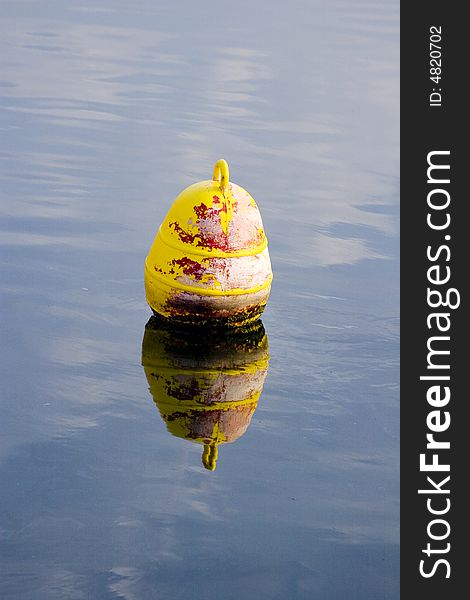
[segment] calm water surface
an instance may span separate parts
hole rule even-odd
[[[378,600],[398,598],[398,10],[397,0],[213,2],[3,0],[0,5],[0,272],[1,289],[0,596],[3,600],[140,599],[337,599]],[[210,177],[214,161],[223,156],[230,162],[231,178],[251,192],[262,210],[276,280],[263,320],[271,357],[264,387],[252,418],[231,426],[235,442],[220,446],[216,471],[206,470],[201,461],[202,446],[181,438],[150,390],[142,360],[168,361],[168,349],[157,340],[146,360],[141,347],[150,313],[143,293],[143,260],[173,198],[186,185]]]

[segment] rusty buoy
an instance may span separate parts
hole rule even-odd
[[[248,326],[227,329],[223,332],[197,328],[179,328],[152,317],[146,325],[142,346],[142,362],[150,391],[170,434],[203,445],[202,462],[206,469],[215,470],[219,445],[233,442],[246,432],[258,402],[267,372],[269,358],[267,337],[261,320]]]
[[[225,160],[220,160],[215,164],[213,179],[196,183],[183,190],[175,200],[159,229],[145,262],[144,276],[147,301],[155,315],[183,323],[216,323],[237,326],[256,321],[264,310],[271,289],[272,273],[266,238],[259,210],[254,200],[247,191],[234,183],[229,182],[229,169]]]

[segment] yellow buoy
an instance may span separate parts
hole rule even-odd
[[[173,435],[203,445],[202,462],[207,469],[215,470],[219,444],[233,442],[244,434],[249,425],[263,387],[269,360],[267,336],[260,320],[250,326],[217,332],[194,328],[178,329],[152,317],[146,326],[142,346],[142,362],[151,393],[169,432]]]
[[[240,325],[252,322],[259,318],[265,307],[271,287],[272,273],[266,238],[259,210],[254,200],[246,190],[229,181],[229,169],[225,160],[220,160],[215,164],[213,179],[196,183],[183,190],[174,202],[160,227],[145,262],[144,276],[147,300],[154,313],[158,316],[185,323],[202,323],[215,322],[230,325]]]

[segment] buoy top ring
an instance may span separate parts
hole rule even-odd
[[[218,182],[220,187],[223,192],[228,185],[229,181],[229,168],[227,162],[223,159],[219,159],[216,163],[214,167],[213,176],[213,181]]]

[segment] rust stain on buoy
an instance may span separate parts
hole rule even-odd
[[[222,159],[215,164],[213,179],[194,184],[182,191],[173,204],[159,230],[145,262],[145,284],[147,301],[155,314],[177,322],[198,323],[216,322],[229,325],[241,325],[257,320],[265,308],[271,287],[272,273],[266,238],[259,210],[254,200],[245,189],[229,181],[229,171],[227,163]]]

